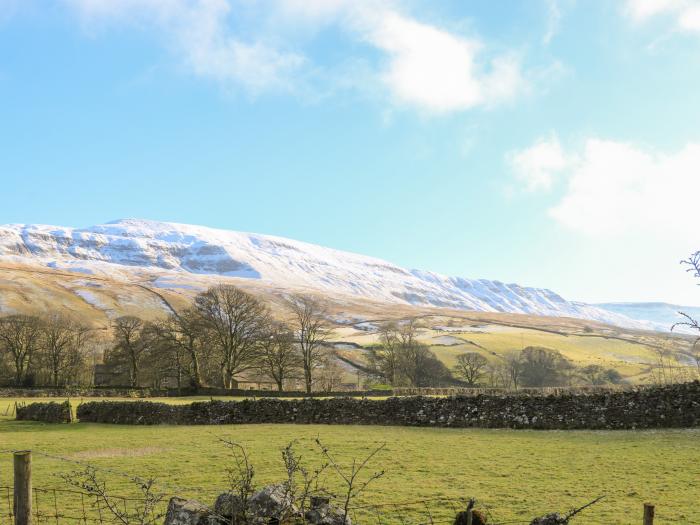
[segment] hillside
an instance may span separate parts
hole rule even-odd
[[[383,260],[278,237],[221,230],[179,224],[137,220],[121,221],[80,229],[40,225],[0,225],[0,261],[98,277],[108,276],[132,283],[145,282],[160,290],[177,291],[207,282],[206,277],[233,278],[239,281],[284,290],[300,289],[313,290],[324,295],[338,295],[386,303],[450,308],[473,311],[514,313],[543,316],[573,317],[629,327],[644,328],[643,324],[616,313],[585,304],[568,301],[550,290],[492,281],[443,276],[429,271],[405,269]],[[88,290],[72,290],[83,300],[94,303],[107,313],[113,309],[113,300],[105,298],[91,285]]]
[[[620,371],[631,382],[644,382],[655,359],[655,351],[660,348],[682,353],[690,348],[693,340],[687,336],[617,327],[597,322],[565,317],[552,317],[496,312],[481,312],[374,301],[348,295],[322,294],[330,306],[330,318],[334,324],[333,339],[336,350],[344,358],[345,382],[357,381],[357,370],[366,360],[366,348],[377,343],[376,326],[384,321],[418,317],[422,326],[419,336],[446,365],[451,366],[459,353],[476,351],[495,363],[507,352],[527,346],[543,346],[559,350],[578,365],[597,364]],[[89,320],[96,329],[108,334],[110,319],[123,314],[132,314],[151,319],[168,314],[170,308],[181,308],[189,303],[197,291],[219,282],[231,283],[263,298],[278,317],[285,317],[280,301],[290,289],[277,288],[255,280],[216,276],[183,274],[164,271],[119,271],[117,267],[110,275],[85,274],[27,264],[0,263],[0,302],[3,312],[27,312],[40,313],[58,308]],[[170,288],[157,287],[167,281]]]

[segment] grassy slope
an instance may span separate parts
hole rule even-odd
[[[697,463],[698,430],[626,432],[555,432],[298,425],[251,425],[208,427],[131,427],[89,424],[53,425],[0,420],[0,450],[28,448],[142,476],[153,475],[170,486],[162,491],[172,493],[177,485],[185,495],[208,501],[225,488],[225,450],[219,442],[221,436],[243,443],[250,450],[260,484],[282,479],[280,449],[290,440],[297,440],[307,462],[315,465],[314,437],[319,436],[345,463],[384,442],[388,445],[371,466],[388,471],[375,485],[372,494],[357,503],[396,503],[438,497],[461,498],[474,496],[492,509],[495,521],[526,519],[553,510],[566,510],[604,493],[608,497],[589,512],[586,523],[639,523],[643,501],[655,502],[660,523],[700,523],[700,510],[695,503],[700,497],[700,468]],[[57,474],[79,468],[75,464],[35,455],[34,482],[37,487],[63,487]],[[0,486],[8,485],[12,456],[4,451],[0,453]],[[106,475],[117,494],[130,494],[129,485],[122,477]],[[415,520],[427,520],[425,506],[400,511]],[[450,509],[440,511],[441,505],[429,504],[434,519],[449,518]]]
[[[580,366],[596,364],[609,368],[615,368],[627,379],[635,383],[642,383],[647,379],[649,372],[649,364],[654,362],[653,348],[642,343],[647,340],[622,341],[618,339],[592,336],[584,333],[559,334],[528,328],[484,324],[474,329],[447,333],[434,330],[423,330],[419,339],[430,345],[435,354],[449,367],[453,366],[457,355],[466,352],[477,352],[493,362],[497,362],[505,353],[528,346],[542,346],[559,350],[564,355]],[[374,344],[378,341],[373,333],[346,331],[340,336],[345,341],[350,341],[365,346]],[[347,357],[361,359],[360,353],[350,350],[343,352]],[[673,344],[675,340],[669,339],[669,344]],[[658,344],[657,340],[651,344]]]
[[[652,348],[661,346],[673,349],[688,348],[692,339],[665,334],[621,329],[598,323],[567,318],[551,318],[512,314],[468,312],[445,309],[379,304],[352,297],[329,297],[331,313],[339,318],[357,318],[378,321],[419,316],[426,327],[421,337],[449,367],[457,354],[467,351],[479,351],[494,361],[505,352],[531,345],[545,346],[559,350],[579,365],[596,364],[615,368],[633,382],[644,382],[648,374],[648,363],[653,362]],[[107,336],[110,318],[125,313],[152,318],[164,315],[168,311],[161,296],[177,309],[187,305],[196,291],[221,281],[230,282],[262,297],[279,317],[284,317],[280,299],[282,291],[251,280],[165,273],[180,287],[171,289],[155,288],[151,282],[160,275],[116,267],[110,275],[86,275],[3,262],[0,266],[0,310],[30,311],[39,312],[57,308],[88,319]],[[333,338],[338,341],[352,341],[365,346],[376,342],[376,335],[353,327],[337,325]],[[465,328],[464,332],[451,332],[447,335],[479,344],[483,350],[467,342],[458,346],[434,345],[447,333],[429,329],[449,324]],[[362,352],[347,350],[346,356],[357,361],[363,361]],[[356,382],[356,375],[349,369],[344,382]]]

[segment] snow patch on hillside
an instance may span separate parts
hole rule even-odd
[[[488,280],[446,276],[427,271],[405,269],[383,260],[279,237],[214,229],[205,227],[162,222],[128,219],[81,229],[42,225],[21,224],[0,226],[0,257],[12,260],[31,260],[87,274],[115,265],[131,269],[133,276],[137,270],[180,272],[202,275],[218,275],[260,281],[282,288],[296,289],[307,288],[329,294],[361,297],[384,302],[446,307],[468,310],[574,317],[639,328],[644,326],[620,314],[585,304],[570,302],[550,290]],[[181,288],[174,276],[155,282],[156,287]]]

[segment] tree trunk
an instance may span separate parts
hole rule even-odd
[[[201,388],[202,384],[200,373],[198,356],[195,350],[190,352],[192,363],[192,371],[194,387],[197,389]]]
[[[21,358],[16,358],[15,361],[15,382],[16,386],[22,386],[22,381],[24,373],[24,368],[22,363]]]
[[[136,359],[132,355],[131,362],[130,378],[131,386],[132,388],[136,388],[138,384],[138,365]]]
[[[228,369],[224,369],[224,388],[228,389],[232,389],[233,387],[233,375],[232,371]]]
[[[306,366],[304,371],[305,377],[306,394],[311,394],[312,390],[312,380],[310,367]]]

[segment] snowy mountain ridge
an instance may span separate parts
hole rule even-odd
[[[427,271],[405,269],[383,260],[280,237],[215,229],[174,223],[128,219],[86,228],[73,228],[44,225],[17,224],[0,226],[0,259],[38,262],[49,267],[87,273],[104,270],[105,265],[252,279],[280,287],[307,287],[325,293],[347,294],[379,301],[426,306],[448,307],[469,310],[574,317],[634,328],[646,328],[645,324],[614,312],[586,304],[567,301],[550,290],[492,281],[450,277]]]

